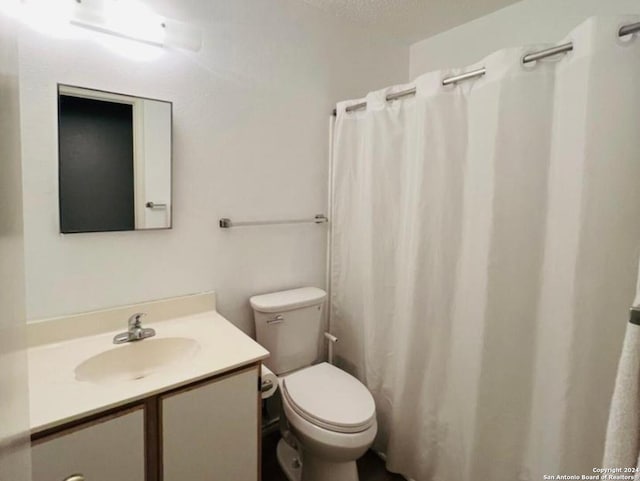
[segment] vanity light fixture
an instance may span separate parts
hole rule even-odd
[[[64,12],[66,24],[118,37],[159,47],[173,47],[195,51],[200,50],[202,42],[201,33],[198,29],[179,21],[164,17],[154,12],[146,5],[138,0],[17,0],[23,11],[21,16],[25,23],[30,23],[31,17],[40,16],[39,12],[44,13],[53,9],[58,12]]]
[[[147,6],[137,1],[119,0],[104,0],[100,1],[90,0],[75,0],[77,5],[70,23],[76,26],[119,37],[161,47],[165,46],[166,28],[166,19],[150,10]]]
[[[73,25],[120,37],[161,47],[174,47],[197,51],[201,49],[201,34],[199,30],[181,22],[164,17],[154,12],[143,3],[137,0],[74,0],[76,4],[74,15],[70,21]]]

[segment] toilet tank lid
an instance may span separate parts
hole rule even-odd
[[[266,294],[250,297],[251,306],[257,311],[266,313],[284,311],[321,304],[326,296],[326,291],[315,287],[304,287],[300,288]]]

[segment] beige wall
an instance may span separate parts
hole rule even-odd
[[[0,306],[0,480],[27,481],[31,479],[28,431],[28,417],[27,370],[24,333],[25,321],[24,288],[24,270],[20,152],[18,70],[17,48],[13,23],[0,14]]]
[[[461,67],[475,63],[492,52],[506,47],[523,46],[531,44],[554,43],[565,37],[571,29],[590,16],[597,15],[640,14],[640,3],[636,0],[524,0],[493,13],[413,44],[410,50],[410,79],[430,71],[446,68]]]
[[[56,38],[25,29],[20,39],[25,225],[27,272],[27,315],[30,320],[216,289],[220,311],[245,331],[253,332],[253,321],[247,298],[253,294],[306,285],[323,286],[325,275],[325,226],[310,225],[260,227],[221,231],[216,224],[220,216],[241,220],[309,217],[326,211],[328,116],[336,101],[407,79],[408,49],[295,0],[241,0],[183,1],[158,0],[148,3],[159,13],[194,24],[203,30],[203,49],[197,53],[167,50],[154,60],[134,61],[97,43],[100,34],[76,30],[77,38]],[[59,235],[58,218],[56,114],[56,86],[58,82],[168,100],[174,102],[174,229],[169,231]]]

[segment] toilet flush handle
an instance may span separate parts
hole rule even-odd
[[[274,317],[270,319],[267,319],[267,324],[271,324],[280,323],[284,321],[284,316],[280,314],[279,314]]]

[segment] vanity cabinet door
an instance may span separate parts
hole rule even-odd
[[[68,479],[91,481],[145,481],[144,410],[141,406],[136,408],[64,431],[34,442],[32,446],[33,481],[64,481]],[[73,475],[81,475],[83,478],[74,478]]]
[[[161,397],[162,443],[164,481],[254,481],[258,479],[259,462],[258,452],[259,448],[258,435],[259,418],[258,367],[254,366],[246,370],[220,378],[211,382],[198,385],[185,391]]]

